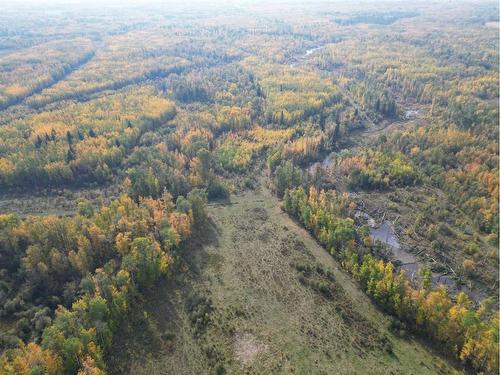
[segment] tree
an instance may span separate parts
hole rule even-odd
[[[43,142],[43,141],[40,136],[41,135],[37,135],[34,145],[35,144],[36,149],[40,148]]]
[[[420,272],[422,279],[422,286],[424,290],[428,291],[431,289],[432,285],[432,272],[430,268],[426,267],[422,267],[420,270]]]
[[[68,163],[76,159],[76,153],[73,147],[70,145],[67,152],[66,161]]]
[[[340,127],[339,123],[336,123],[335,126],[333,134],[333,142],[336,143],[340,140]]]
[[[207,218],[205,209],[207,201],[207,195],[205,190],[199,189],[194,189],[188,194],[187,199],[189,203],[190,203],[193,215],[194,223],[198,225],[204,224]]]
[[[84,217],[89,218],[94,215],[94,210],[90,201],[83,199],[79,199],[77,202],[77,212],[80,216]]]
[[[296,187],[302,183],[302,177],[301,170],[295,167],[291,161],[287,161],[284,165],[280,166],[276,169],[275,180],[276,192],[278,197],[282,197],[286,189]]]

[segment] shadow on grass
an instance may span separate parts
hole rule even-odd
[[[115,335],[111,351],[107,354],[108,374],[114,375],[131,373],[131,366],[144,363],[150,358],[157,358],[174,353],[178,342],[178,337],[182,336],[185,327],[182,317],[187,301],[196,293],[193,289],[204,269],[207,265],[207,247],[218,246],[218,235],[216,226],[212,219],[208,218],[206,222],[199,228],[195,229],[193,236],[184,244],[183,250],[179,253],[169,276],[163,278],[154,286],[143,292],[142,297],[132,303],[130,311],[128,315],[119,326]]]

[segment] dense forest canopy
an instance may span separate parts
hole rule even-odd
[[[113,374],[109,365],[126,316],[142,303],[148,291],[184,272],[185,248],[202,239],[213,218],[209,207],[231,203],[231,197],[268,189],[281,200],[282,210],[314,237],[383,313],[391,316],[391,334],[413,334],[451,362],[452,373],[498,374],[499,190],[499,6],[494,0],[449,2],[435,1],[359,2],[252,1],[208,3],[39,3],[1,2],[0,11],[0,374]],[[322,268],[293,263],[301,282],[328,301],[335,299],[330,285],[335,278]],[[197,336],[209,325],[210,301],[201,299],[187,303]],[[212,348],[207,353],[208,373],[224,374],[228,365]],[[381,344],[389,354],[392,347],[381,338]],[[253,228],[241,228],[241,238]],[[385,237],[376,234],[383,228],[388,228]]]

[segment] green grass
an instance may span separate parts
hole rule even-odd
[[[265,189],[231,197],[230,204],[214,204],[209,207],[210,221],[201,235],[189,243],[180,263],[170,279],[149,292],[144,303],[135,307],[132,314],[122,326],[110,357],[110,373],[115,374],[410,374],[450,374],[457,373],[448,364],[411,338],[403,339],[395,336],[388,330],[389,318],[376,309],[327,252],[280,210],[278,201]]]

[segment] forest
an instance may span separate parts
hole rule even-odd
[[[498,2],[460,0],[452,6],[442,1],[326,2],[316,1],[181,3],[120,4],[107,0],[103,4],[44,2],[29,5],[14,1],[0,5],[0,375],[207,374],[399,374],[497,374],[499,370],[499,34]]]

